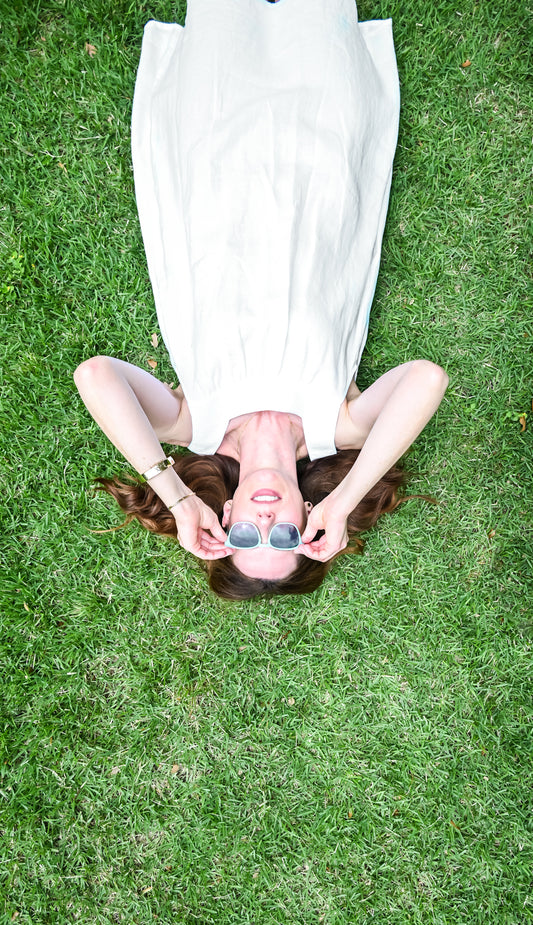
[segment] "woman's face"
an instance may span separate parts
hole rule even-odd
[[[309,502],[304,502],[296,480],[275,469],[259,469],[247,476],[238,486],[232,501],[227,501],[224,506],[223,527],[228,528],[236,522],[243,521],[254,523],[260,531],[262,542],[267,542],[270,530],[277,523],[287,522],[294,523],[302,534],[311,506]],[[295,550],[280,551],[269,547],[258,547],[254,549],[233,550],[233,562],[245,576],[270,580],[283,579],[292,573],[296,567]]]

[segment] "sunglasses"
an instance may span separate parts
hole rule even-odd
[[[260,531],[253,522],[236,522],[229,530],[225,546],[234,549],[251,549],[261,547],[268,547],[282,551],[295,549],[301,544],[301,537],[298,528],[293,523],[277,523],[271,529],[266,543],[262,543]]]

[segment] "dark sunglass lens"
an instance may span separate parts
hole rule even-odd
[[[229,535],[230,542],[235,546],[243,549],[256,547],[260,541],[260,535],[256,526],[251,523],[242,522],[233,525],[230,530]]]
[[[300,540],[299,533],[295,525],[287,523],[275,525],[270,534],[270,541],[271,545],[278,549],[292,549],[298,547]]]

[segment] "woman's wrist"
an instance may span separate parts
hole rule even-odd
[[[176,501],[168,505],[167,504],[168,509],[174,513],[174,511],[182,502],[186,501],[187,498],[196,497],[195,492],[189,492],[176,500]]]
[[[329,497],[338,516],[346,519],[355,508],[361,499],[349,482],[347,476],[333,491]]]
[[[169,468],[173,466],[174,460],[169,456],[163,458],[146,470],[140,474],[142,479],[145,481],[150,481]]]
[[[168,467],[159,473],[148,482],[150,487],[167,507],[173,504],[183,497],[191,494],[191,491],[178,475],[173,467]]]

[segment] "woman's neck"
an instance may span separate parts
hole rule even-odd
[[[258,469],[278,469],[296,478],[296,461],[305,451],[305,444],[302,427],[297,424],[293,416],[285,413],[268,411],[253,413],[227,433],[219,451],[232,456],[241,464],[240,480]]]

